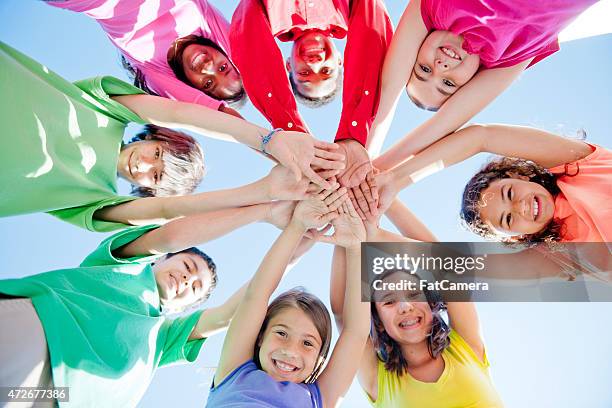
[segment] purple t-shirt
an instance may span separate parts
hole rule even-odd
[[[429,31],[436,30],[449,31],[464,38],[463,47],[469,54],[479,54],[482,67],[488,68],[509,67],[534,57],[530,66],[559,50],[557,37],[560,31],[568,25],[581,13],[597,1],[594,0],[421,0],[421,14],[425,25]]]
[[[319,387],[316,383],[310,384],[286,382],[279,382],[275,380],[265,372],[257,368],[253,360],[249,360],[237,368],[231,373],[218,385],[211,388],[206,406],[212,408],[260,408],[264,407],[275,408],[323,408]]]

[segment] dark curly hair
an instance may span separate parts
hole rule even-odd
[[[322,344],[320,349],[317,363],[313,371],[304,382],[307,383],[314,383],[321,372],[324,364],[329,352],[331,341],[331,320],[329,312],[326,307],[319,298],[305,291],[305,288],[297,287],[278,295],[268,307],[265,317],[255,343],[254,349],[253,360],[258,368],[262,370],[259,354],[264,334],[271,319],[284,310],[289,308],[293,308],[301,310],[307,314],[315,326],[322,340]]]
[[[560,192],[557,183],[558,176],[541,166],[529,160],[509,157],[503,157],[491,161],[469,180],[463,192],[460,216],[463,226],[486,239],[499,241],[501,237],[480,217],[481,201],[481,194],[483,190],[490,186],[492,182],[503,179],[514,178],[518,176],[526,176],[529,180],[542,186],[554,197]],[[519,246],[529,246],[541,242],[556,242],[560,240],[561,226],[553,220],[540,232],[511,237],[502,237],[501,241],[510,244],[515,244]]]
[[[395,373],[397,376],[401,376],[407,372],[408,364],[402,353],[400,345],[388,335],[377,311],[375,302],[371,302],[371,306],[372,324],[370,336],[377,354],[378,359],[383,362],[386,370]],[[437,291],[422,290],[431,309],[433,318],[431,331],[427,338],[428,350],[431,357],[435,358],[441,354],[450,344],[450,329],[440,314],[446,310],[446,305]],[[382,274],[379,279],[384,279],[395,273],[400,273],[405,274],[405,271],[395,270],[389,270]]]

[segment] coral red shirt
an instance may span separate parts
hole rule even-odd
[[[354,139],[365,145],[371,125],[376,115],[380,93],[380,76],[385,55],[393,34],[392,25],[382,0],[353,0],[349,9],[349,0],[242,0],[233,16],[230,29],[230,45],[234,62],[242,74],[244,86],[253,104],[273,126],[287,130],[308,131],[307,127],[300,115],[286,72],[284,60],[275,38],[281,41],[291,41],[305,30],[317,29],[334,38],[347,38],[344,56],[344,71],[343,108],[335,140]]]
[[[560,31],[568,25],[581,13],[596,2],[596,0],[549,0],[545,1],[533,0],[421,0],[421,15],[428,30],[445,30],[464,37],[463,47],[469,54],[478,54],[482,65],[486,68],[509,67],[532,58],[530,66],[559,50],[559,46],[557,37]]]
[[[549,170],[556,174],[562,174],[556,182],[561,191],[555,199],[554,220],[561,224],[561,241],[566,242],[612,242],[612,152],[600,146],[592,145],[593,152],[584,158],[568,164],[555,167]]]

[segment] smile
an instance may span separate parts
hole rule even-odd
[[[272,359],[273,363],[276,368],[282,372],[287,373],[295,372],[299,369],[298,367],[278,360]]]
[[[532,210],[534,222],[538,217],[538,216],[540,213],[540,205],[539,201],[537,197],[534,197],[533,200]]]
[[[412,329],[421,325],[422,320],[421,316],[416,318],[410,319],[406,319],[402,320],[399,324],[399,327],[403,329]]]
[[[456,53],[453,49],[446,47],[440,47],[441,52],[453,59],[461,61],[461,59],[460,55]]]
[[[128,170],[129,173],[132,178],[134,177],[132,169],[132,160],[134,155],[134,151],[132,151],[129,156],[127,164]]]

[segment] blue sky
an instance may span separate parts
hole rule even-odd
[[[612,330],[609,323],[612,312],[612,303],[498,303],[478,304],[493,377],[500,394],[508,407],[612,407],[612,367]],[[528,70],[502,95],[473,120],[484,123],[493,122],[536,126],[565,135],[573,135],[579,128],[587,131],[589,141],[611,148],[612,107],[612,34],[563,43],[562,50]],[[84,16],[50,7],[41,2],[11,0],[0,2],[0,15],[4,16],[0,31],[0,39],[42,62],[67,79],[74,80],[104,74],[125,78],[116,51],[96,23]],[[105,236],[86,232],[42,214],[0,219],[0,240],[4,263],[0,278],[18,277],[78,264]],[[460,228],[458,222],[459,197],[467,179],[485,162],[485,154],[433,176],[402,192],[399,197],[444,241],[475,241],[476,237]],[[219,267],[220,283],[209,304],[220,303],[255,271],[262,257],[278,234],[278,230],[269,225],[255,224],[201,247],[214,258]],[[156,375],[140,406],[147,407],[170,406],[203,407],[222,344],[223,335],[208,340],[195,364],[162,369]],[[199,190],[206,191],[244,184],[263,176],[269,171],[270,163],[242,146],[200,138],[206,153],[208,174]],[[281,291],[297,285],[304,286],[327,302],[331,247],[319,244],[303,258],[282,283]],[[319,110],[302,109],[304,117],[317,137],[324,140],[332,140],[342,108],[337,101]],[[385,145],[385,149],[432,114],[413,107],[403,95]],[[345,407],[364,407],[369,406],[355,382],[347,397]],[[234,0],[215,0],[214,4],[229,18],[238,1]],[[393,22],[397,23],[406,2],[387,1]],[[248,119],[263,125],[265,121],[250,105],[242,111]]]

